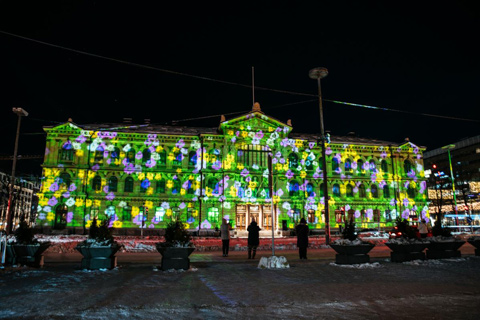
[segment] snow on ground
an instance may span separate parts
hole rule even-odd
[[[381,267],[381,264],[377,262],[372,263],[354,264],[350,265],[346,264],[337,264],[332,262],[330,265],[333,266],[345,268],[364,269],[378,268]]]

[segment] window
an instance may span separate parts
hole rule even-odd
[[[134,149],[132,148],[130,148],[128,152],[126,154],[126,159],[128,163],[135,163],[135,156],[136,154]]]
[[[388,173],[388,164],[386,160],[382,160],[381,163],[381,169],[384,173]]]
[[[340,197],[340,188],[338,184],[334,184],[332,188],[333,194],[335,196]]]
[[[158,181],[157,180],[156,187],[156,193],[159,194],[164,194],[165,192],[165,181],[166,180],[162,179]]]
[[[380,222],[380,210],[376,209],[374,210],[373,211],[373,218],[374,222],[378,222],[376,223]]]
[[[95,153],[94,158],[95,162],[99,162],[103,161],[104,155],[104,148],[102,146],[98,146],[95,151]]]
[[[298,223],[300,221],[301,217],[301,210],[299,208],[295,207],[292,210],[292,216],[294,223]]]
[[[363,166],[364,168],[364,164],[363,160],[359,159],[357,161],[357,171],[359,175],[363,175],[365,172]]]
[[[364,198],[366,197],[366,190],[364,185],[362,184],[358,187],[359,191],[359,197]]]
[[[318,160],[318,168],[321,170],[323,170],[323,157],[320,157]]]
[[[192,195],[195,193],[195,189],[194,191],[192,180],[188,180],[187,183],[187,194]]]
[[[173,160],[172,164],[177,167],[182,165],[183,155],[179,150],[178,152],[174,153],[173,154]]]
[[[140,187],[140,191],[143,193],[145,193],[150,186],[151,183],[150,183],[149,179],[145,178],[147,179],[144,179],[141,183]]]
[[[155,222],[162,222],[164,218],[165,213],[165,209],[162,207],[156,207],[155,212],[155,216],[154,218]]]
[[[310,170],[309,171],[313,170],[313,163],[314,159],[313,158],[313,154],[310,154],[305,160],[305,164],[306,170]]]
[[[71,183],[71,179],[70,174],[69,174],[66,172],[62,172],[60,175],[58,183],[61,187],[66,188],[67,188],[67,190]]]
[[[417,192],[416,188],[415,188],[410,185],[409,186],[407,190],[407,194],[409,198],[415,198],[417,193]]]
[[[108,217],[112,217],[114,216],[116,211],[115,206],[108,206],[105,211],[105,215]]]
[[[314,188],[312,184],[310,183],[309,182],[306,186],[306,192],[308,197],[314,197],[315,195]]]
[[[159,158],[158,162],[157,160],[157,165],[161,166],[165,166],[166,164],[166,157],[167,159],[166,150],[164,149],[161,150],[163,151],[158,152]]]
[[[346,189],[346,196],[349,197],[353,197],[353,188],[351,184],[347,184]]]
[[[173,183],[172,194],[179,194],[181,189],[181,182],[178,178],[174,180],[173,179]]]
[[[128,177],[125,179],[125,183],[124,192],[133,192],[134,186],[134,181],[132,177]]]
[[[404,163],[404,170],[405,174],[407,174],[412,170],[412,166],[410,161],[409,160],[405,160]]]
[[[109,192],[117,192],[118,180],[118,178],[114,176],[113,176],[109,178],[108,187]]]
[[[373,159],[369,161],[369,167],[370,173],[375,173],[377,172],[376,168],[376,164],[374,160]]]
[[[238,150],[237,155],[237,163],[240,163],[251,170],[262,170],[268,166],[268,152],[269,148],[265,146],[255,145],[248,145],[244,146],[242,150]]]
[[[339,162],[338,158],[334,157],[332,159],[332,172],[335,173],[339,173]]]
[[[142,157],[142,162],[145,163],[151,159],[151,152],[149,148],[145,148],[147,149],[144,149]]]
[[[63,144],[60,156],[60,160],[65,162],[69,162],[73,161],[73,158],[74,150],[70,141],[68,141]]]
[[[208,209],[207,216],[208,221],[212,223],[218,223],[219,217],[219,209],[215,207],[212,207]]]
[[[122,221],[131,221],[131,217],[132,207],[130,206],[126,206],[124,207],[123,208]]]
[[[293,153],[289,153],[291,154],[288,156],[289,165],[289,169],[293,170],[297,170],[298,164],[298,158],[297,154]]]
[[[198,151],[190,151],[189,156],[189,167],[196,167],[198,159],[197,152]]]
[[[212,194],[218,195],[219,193],[219,187],[218,180],[215,178],[210,178],[208,181],[207,187],[210,189],[211,189]]]
[[[292,197],[298,197],[299,195],[299,184],[296,180],[292,180],[289,185],[289,196]]]
[[[383,194],[384,198],[389,198],[390,196],[390,190],[388,186],[389,185],[385,185],[383,188]]]
[[[120,161],[120,149],[118,147],[114,147],[114,148],[110,155],[111,156],[111,160],[110,165],[118,165]]]
[[[378,198],[378,189],[376,185],[374,184],[372,184],[371,187],[371,194],[373,198]]]
[[[319,185],[321,186],[319,187],[320,191],[320,197],[324,197],[324,185],[323,183]]]
[[[345,162],[344,166],[345,170],[345,172],[352,172],[351,162],[350,159],[346,159]]]
[[[218,149],[214,148],[216,149],[211,149],[208,153],[208,168],[218,168],[220,157],[220,149]]]
[[[98,191],[102,190],[101,189],[102,181],[101,177],[97,175],[97,176],[94,177],[92,181],[92,186],[93,190]]]

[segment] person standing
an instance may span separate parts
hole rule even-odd
[[[428,227],[425,220],[423,218],[419,224],[419,228],[418,228],[421,238],[426,238],[428,234]]]
[[[297,246],[299,249],[299,253],[300,259],[307,259],[307,252],[308,242],[309,228],[304,218],[302,218],[299,224],[295,227],[297,238]]]
[[[259,231],[261,230],[254,219],[250,224],[247,229],[248,233],[248,259],[254,259],[256,254],[256,250],[259,244]],[[252,253],[253,250],[253,255]]]
[[[222,246],[223,257],[227,257],[228,255],[229,248],[230,234],[231,227],[230,226],[227,222],[225,218],[223,218],[222,223],[220,230],[221,234]]]

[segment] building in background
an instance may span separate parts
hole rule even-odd
[[[36,215],[38,204],[38,200],[37,193],[40,188],[40,183],[34,179],[29,181],[17,176],[13,192],[12,203],[12,213],[13,229],[14,231],[23,217],[28,222],[30,226],[34,226],[36,221]],[[0,230],[4,230],[6,225],[10,183],[11,179],[11,175],[0,172],[0,222],[1,220]]]
[[[290,120],[284,123],[264,114],[256,102],[252,111],[245,115],[226,121],[223,115],[218,128],[153,125],[110,124],[100,125],[76,125],[70,121],[55,127],[44,127],[47,134],[41,193],[39,195],[38,222],[43,228],[72,229],[76,232],[89,227],[94,217],[101,219],[110,217],[114,227],[129,230],[145,229],[155,231],[165,227],[167,222],[178,218],[190,229],[213,229],[219,226],[224,216],[240,234],[244,234],[250,221],[254,218],[263,230],[289,230],[304,216],[313,230],[322,230],[325,224],[324,198],[322,184],[323,171],[320,146],[317,135],[293,133]],[[421,216],[428,219],[427,195],[422,153],[424,149],[407,141],[399,144],[350,136],[332,137],[327,146],[328,186],[331,224],[334,228],[352,218],[360,228],[391,228],[397,215],[414,220]],[[273,176],[273,205],[268,183],[268,154],[272,154]]]
[[[462,140],[453,144],[450,148],[451,159],[449,160],[448,152],[447,148],[441,148],[430,151],[424,154],[426,168],[430,174],[428,178],[429,185],[428,196],[430,201],[429,206],[430,212],[435,215],[439,212],[442,212],[444,219],[444,225],[454,228],[480,228],[480,136],[476,136],[468,139]],[[457,209],[455,211],[455,200],[453,196],[453,192],[450,165],[450,160],[455,183],[455,194]]]

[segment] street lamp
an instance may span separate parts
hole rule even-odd
[[[325,226],[326,244],[329,245],[330,243],[330,229],[328,197],[327,172],[325,141],[325,137],[323,115],[322,97],[320,80],[328,75],[328,69],[321,67],[318,68],[314,68],[309,71],[309,78],[317,80],[318,87],[318,91],[320,120],[320,127],[322,151],[323,178],[324,197],[325,211],[325,219],[326,223]]]
[[[13,219],[12,210],[12,200],[15,182],[15,174],[17,157],[18,147],[18,143],[20,130],[21,120],[22,116],[28,116],[28,112],[21,108],[13,108],[12,110],[18,117],[16,136],[14,150],[12,170],[9,192],[9,196],[7,212],[6,223],[6,232],[8,236],[12,231]]]
[[[456,192],[455,189],[455,181],[452,166],[450,150],[455,148],[455,144],[451,144],[443,147],[442,148],[442,149],[446,149],[448,153],[449,162],[451,177],[452,187],[454,203],[455,207],[454,206],[455,212],[455,214],[457,219],[458,220],[457,212]],[[457,220],[457,226],[458,224],[458,222]]]

